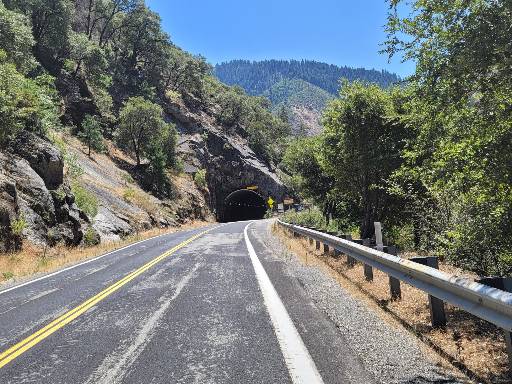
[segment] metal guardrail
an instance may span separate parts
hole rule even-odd
[[[279,224],[297,234],[308,237],[327,245],[365,264],[378,269],[386,274],[417,288],[433,296],[456,306],[480,318],[490,322],[510,333],[512,329],[512,294],[504,291],[475,282],[469,279],[445,273],[433,268],[349,241],[344,239],[311,229],[290,224],[278,220]]]

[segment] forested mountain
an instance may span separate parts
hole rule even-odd
[[[271,98],[274,109],[280,111],[285,107],[296,133],[303,130],[304,125],[308,126],[310,133],[315,133],[320,129],[319,118],[328,100],[338,93],[340,86],[340,79],[346,79],[350,82],[357,80],[369,83],[374,83],[385,89],[401,80],[397,75],[386,71],[370,70],[362,68],[340,67],[335,65],[306,60],[268,60],[256,62],[245,60],[235,60],[220,64],[214,66],[214,73],[221,81],[229,85],[238,85],[251,95],[262,95]]]
[[[339,79],[344,78],[350,81],[359,80],[374,83],[386,88],[400,80],[397,75],[386,71],[370,70],[362,68],[341,67],[330,64],[307,60],[268,60],[260,61],[234,60],[229,62],[216,65],[214,70],[217,77],[223,82],[229,85],[238,85],[244,88],[250,95],[258,95],[262,94],[277,82],[284,78],[291,79],[300,79],[310,83],[336,96],[339,89]]]
[[[321,88],[301,79],[292,79],[284,78],[274,84],[262,94],[271,101],[274,113],[281,115],[291,123],[295,134],[301,136],[307,134],[313,135],[321,132],[320,116],[321,112],[333,97],[330,93]]]

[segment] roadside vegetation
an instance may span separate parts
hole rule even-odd
[[[186,223],[179,227],[167,228],[154,228],[150,230],[137,232],[131,235],[117,241],[106,241],[98,244],[96,240],[96,235],[94,231],[90,230],[85,231],[84,246],[76,247],[67,247],[61,244],[54,247],[42,247],[27,243],[21,250],[7,254],[0,258],[0,286],[5,283],[19,281],[24,278],[40,273],[45,273],[53,271],[65,266],[101,255],[142,240],[148,239],[152,237],[187,229],[200,227],[207,224],[206,222],[197,221],[197,222]]]
[[[155,186],[155,192],[171,196],[172,189],[168,172],[178,171],[182,165],[175,152],[177,134],[174,125],[167,123],[166,106],[173,104],[210,115],[225,131],[245,137],[258,156],[271,164],[279,162],[284,149],[282,143],[290,131],[289,123],[273,115],[267,99],[248,96],[241,88],[222,85],[212,74],[212,69],[202,57],[189,54],[174,45],[162,28],[160,17],[149,9],[143,2],[131,0],[81,0],[75,1],[65,0],[28,2],[15,0],[0,1],[0,146],[5,148],[20,130],[28,130],[43,136],[52,130],[67,129],[83,141],[90,156],[104,150],[104,138],[114,141],[124,150],[132,155],[147,175],[147,184]]]
[[[362,238],[372,236],[374,220],[383,222],[387,237],[404,236],[411,240],[409,246],[418,251],[435,254],[456,265],[483,275],[493,274],[508,275],[512,274],[512,181],[510,177],[512,146],[511,94],[509,21],[511,17],[510,8],[505,1],[467,1],[463,2],[413,1],[413,14],[402,18],[396,11],[403,1],[392,0],[387,27],[388,39],[384,50],[391,56],[402,55],[417,63],[416,73],[399,87],[383,90],[375,86],[357,82],[343,86],[338,98],[330,103],[324,114],[325,132],[321,137],[301,140],[289,146],[281,166],[291,177],[289,182],[296,192],[320,207],[326,219],[333,218],[342,231],[357,225]]]

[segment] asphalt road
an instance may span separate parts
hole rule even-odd
[[[286,273],[286,269],[265,256],[275,251],[259,239],[270,223],[262,221],[253,223],[243,222],[226,224],[161,236],[112,253],[108,255],[18,287],[0,291],[0,383],[324,383],[367,383],[380,382],[368,370],[334,323],[312,301],[294,277]]]

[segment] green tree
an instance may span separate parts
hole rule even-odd
[[[397,10],[403,1],[395,0],[391,4],[388,25],[388,38],[386,50],[390,55],[401,55],[416,62],[416,71],[411,80],[412,98],[406,105],[407,114],[403,120],[414,130],[414,139],[409,141],[405,153],[406,165],[401,173],[405,193],[415,197],[418,205],[428,207],[421,214],[430,219],[424,223],[421,235],[425,247],[449,258],[460,265],[482,274],[512,273],[512,182],[510,170],[512,166],[512,80],[510,40],[510,23],[512,12],[509,0],[473,0],[450,2],[437,0],[413,1],[414,12],[402,18]]]
[[[71,25],[73,6],[71,0],[5,0],[4,3],[8,9],[14,10],[28,16],[31,20],[32,28],[32,32],[36,42],[35,46],[35,50],[37,58],[44,63],[53,67],[63,61],[65,53],[68,49],[68,35],[71,29]]]
[[[365,85],[357,81],[352,84],[344,83],[340,92],[340,97],[330,103],[324,114],[323,123],[325,127],[325,134],[322,149],[322,163],[326,171],[335,181],[335,194],[339,203],[350,206],[350,209],[360,222],[360,235],[364,238],[372,237],[374,232],[373,221],[385,221],[390,224],[397,220],[402,207],[396,197],[387,192],[387,182],[391,176],[401,165],[401,151],[403,147],[406,127],[397,120],[393,102],[389,93],[374,85]]]
[[[130,151],[135,155],[138,167],[140,166],[143,157],[147,157],[154,151],[156,146],[162,148],[166,161],[170,161],[174,158],[175,144],[175,135],[175,129],[164,121],[162,117],[162,108],[158,105],[151,102],[141,97],[132,97],[126,102],[120,113],[119,124],[119,143]]]
[[[328,217],[334,213],[334,202],[332,198],[331,192],[334,186],[334,180],[331,176],[327,174],[321,163],[320,153],[323,141],[322,136],[307,138],[300,138],[290,143],[285,152],[280,167],[288,176],[287,184],[292,190],[303,198],[310,200],[323,210],[324,217]]]
[[[4,144],[18,132],[23,129],[29,130],[42,135],[51,127],[55,127],[59,125],[56,108],[52,97],[52,93],[49,84],[53,80],[46,76],[42,76],[35,79],[29,79],[19,72],[14,64],[6,62],[8,56],[0,49],[0,144]]]
[[[32,34],[30,20],[26,17],[16,12],[10,11],[5,8],[4,4],[0,1],[0,47],[7,56],[7,60],[15,64],[18,70],[22,73],[26,74],[36,66],[32,53],[32,48],[35,43]]]
[[[88,156],[91,156],[91,149],[101,153],[104,149],[103,136],[101,128],[101,124],[97,116],[86,115],[82,123],[82,128],[79,133],[78,136],[85,142],[88,147]]]

